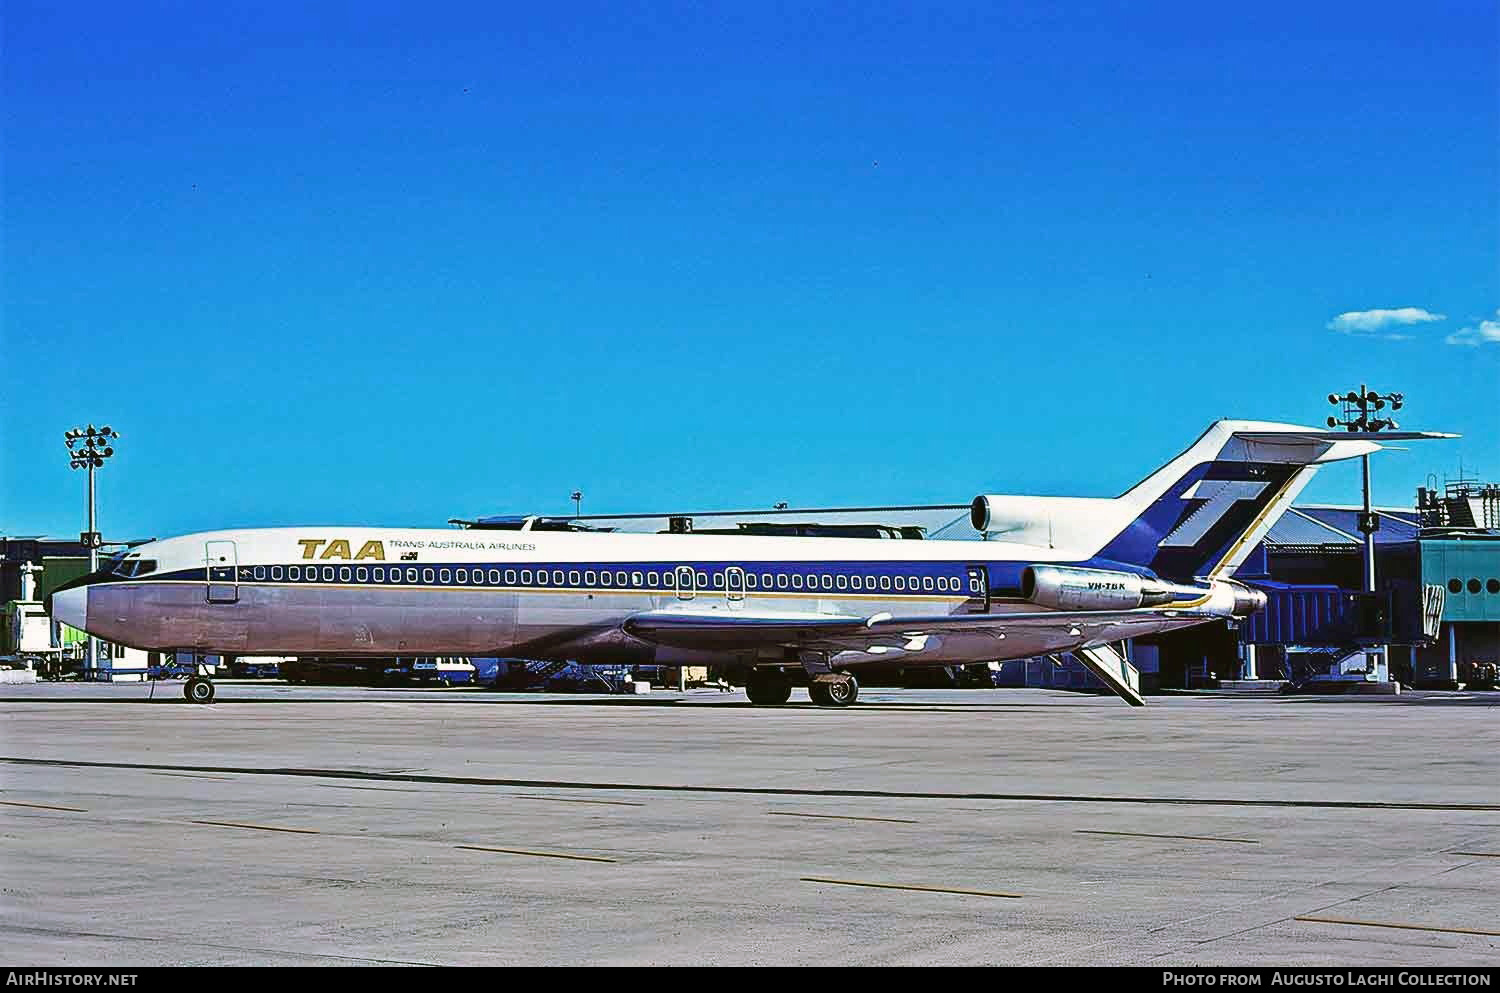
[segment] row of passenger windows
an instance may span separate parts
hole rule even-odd
[[[557,587],[677,589],[680,581],[683,589],[725,590],[726,572],[691,571],[685,567],[674,571],[504,569],[358,566],[291,566],[240,567],[240,578],[247,581],[338,582],[376,583],[392,585],[449,584],[481,586],[546,586]],[[959,577],[899,575],[825,574],[812,575],[746,572],[730,577],[736,588],[755,590],[891,592],[964,592]],[[970,593],[980,593],[978,578],[969,578]]]

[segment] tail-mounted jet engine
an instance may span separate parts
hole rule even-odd
[[[1211,596],[1234,617],[1246,616],[1265,606],[1265,594],[1233,581],[1215,580],[1208,588],[1179,585],[1127,572],[1045,565],[1032,565],[1023,570],[1021,580],[1021,597],[1040,606],[1058,610],[1122,610],[1162,605],[1184,600],[1201,600]]]

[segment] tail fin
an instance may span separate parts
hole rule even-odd
[[[1344,434],[1277,423],[1225,420],[1214,423],[1190,448],[1116,500],[1126,524],[1097,551],[1097,558],[1146,566],[1161,576],[1180,579],[1228,576],[1234,572],[1306,486],[1321,465],[1376,452],[1383,447],[1368,434]],[[1445,436],[1408,432],[1378,435],[1380,440]]]
[[[1454,436],[1430,433],[1345,434],[1278,423],[1225,420],[1213,424],[1191,447],[1117,499],[981,496],[974,501],[972,516],[975,528],[1001,538],[1060,549],[1081,558],[1146,567],[1165,578],[1185,579],[1231,575],[1308,483],[1320,465],[1380,451],[1380,441]]]

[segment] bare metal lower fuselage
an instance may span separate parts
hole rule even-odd
[[[670,593],[505,591],[313,588],[239,582],[235,602],[209,602],[207,583],[177,582],[114,582],[87,589],[87,626],[93,635],[147,650],[193,650],[230,655],[378,657],[413,654],[577,660],[603,664],[752,664],[779,661],[762,650],[699,650],[649,643],[623,630],[624,620],[643,611],[684,607],[729,619],[741,611],[816,611],[832,615],[859,615],[885,611],[899,617],[912,606],[904,600],[779,598],[771,594],[733,601],[706,592],[686,601]],[[946,665],[1027,657],[1071,649],[1078,641],[1064,630],[1016,631],[1001,639],[990,633],[948,634],[926,640],[919,652],[842,653],[836,662],[844,666],[901,659],[907,665]],[[962,613],[977,609],[962,597],[953,597],[945,612]],[[1038,610],[1033,604],[994,604],[993,612]],[[1117,634],[1121,638],[1140,633],[1126,624]],[[1152,618],[1153,630],[1176,626]],[[1202,621],[1197,618],[1183,618],[1182,626]]]

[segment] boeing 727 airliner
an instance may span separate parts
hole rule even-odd
[[[949,665],[1071,652],[1131,704],[1143,705],[1136,670],[1109,646],[1125,639],[1250,614],[1265,604],[1264,595],[1230,577],[1322,464],[1379,451],[1373,437],[1271,423],[1227,420],[1215,423],[1186,451],[1124,494],[1113,499],[981,496],[972,501],[973,525],[990,540],[979,542],[713,535],[310,527],[203,532],[137,546],[53,594],[53,617],[101,638],[140,649],[237,655],[326,656],[468,655],[636,664],[715,664],[731,672],[755,704],[782,704],[790,698],[792,674],[805,673],[814,703],[846,707],[858,697],[857,669],[870,661]],[[210,703],[215,686],[201,675],[185,686],[188,700]],[[1381,440],[1453,436],[1407,432],[1379,434]]]

